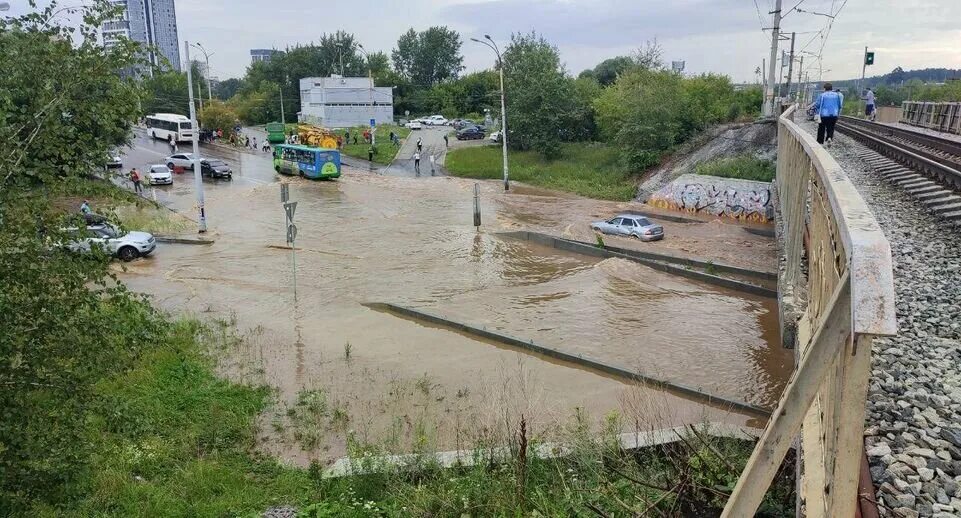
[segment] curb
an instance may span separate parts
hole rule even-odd
[[[215,243],[215,240],[202,238],[188,238],[168,236],[155,236],[156,242],[161,243],[179,244],[200,245],[211,245]]]

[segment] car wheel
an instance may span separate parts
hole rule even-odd
[[[173,162],[169,162],[165,165],[167,165],[168,169],[173,170],[174,168],[174,164]]]
[[[119,258],[125,262],[129,262],[139,257],[139,252],[134,248],[130,246],[125,246],[118,251]]]

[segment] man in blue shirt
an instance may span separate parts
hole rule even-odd
[[[843,95],[833,90],[833,86],[830,82],[826,82],[823,87],[824,91],[811,106],[815,108],[820,116],[820,122],[818,126],[817,137],[817,142],[822,145],[826,141],[829,146],[833,141],[835,125],[842,110],[843,100]]]

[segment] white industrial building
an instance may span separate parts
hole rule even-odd
[[[393,121],[393,97],[392,87],[375,87],[372,80],[366,77],[344,77],[334,75],[325,78],[313,77],[300,79],[301,110],[298,114],[299,121],[329,128],[343,128],[369,125],[370,119],[374,119],[377,124],[389,123]]]

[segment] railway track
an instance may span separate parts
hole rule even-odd
[[[859,154],[860,158],[873,167],[884,179],[901,187],[932,212],[957,226],[961,226],[961,142],[951,140],[851,117],[843,117],[838,121],[837,130],[861,143],[871,150]]]

